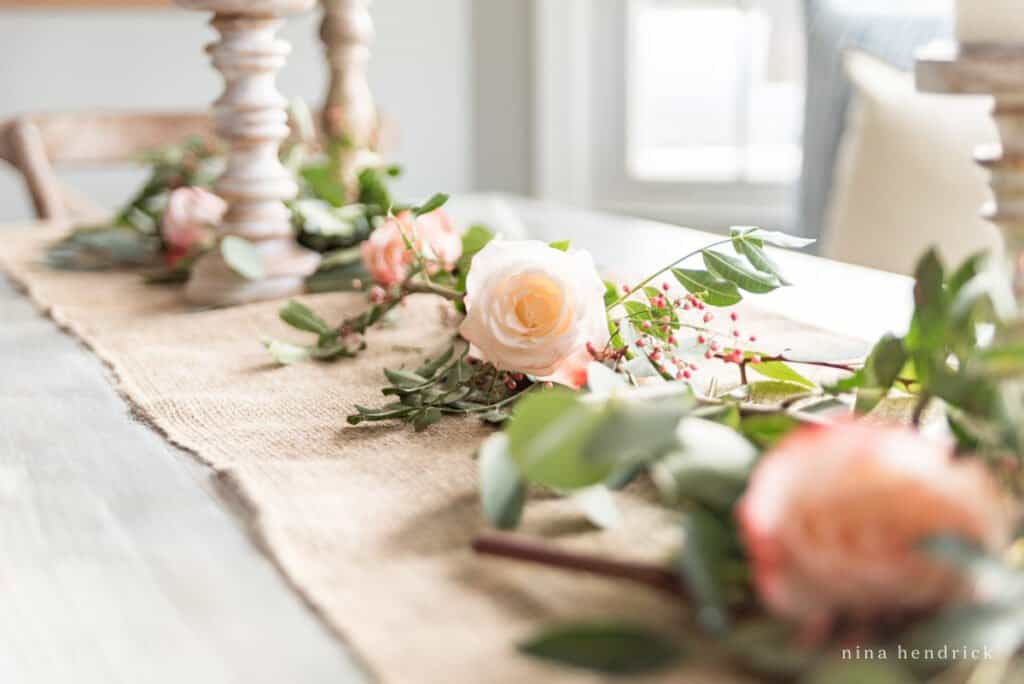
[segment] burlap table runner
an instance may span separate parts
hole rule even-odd
[[[355,403],[378,404],[382,366],[412,365],[445,335],[434,299],[418,298],[405,306],[399,326],[372,333],[369,352],[357,361],[275,368],[260,343],[261,336],[289,337],[276,315],[279,303],[268,303],[217,311],[185,312],[177,290],[144,285],[136,273],[61,273],[39,263],[45,244],[60,232],[37,227],[4,233],[0,265],[54,320],[81,339],[109,365],[124,395],[141,418],[212,468],[243,503],[252,532],[288,580],[338,635],[354,646],[372,677],[388,682],[482,682],[591,681],[595,679],[518,656],[514,644],[547,622],[592,618],[630,618],[642,624],[682,629],[686,608],[648,590],[599,579],[475,557],[468,542],[483,528],[478,505],[474,450],[488,431],[474,420],[447,421],[422,435],[392,424],[347,428],[344,419]],[[678,542],[677,531],[664,513],[633,494],[623,496],[624,524],[613,531],[593,532],[570,504],[552,499],[534,503],[527,512],[524,531],[595,551],[613,547],[618,555],[660,561]],[[307,298],[307,302],[333,320],[364,305],[360,297],[334,294]],[[861,348],[862,344],[803,329],[805,345],[816,348]],[[721,673],[688,668],[685,681],[721,681]],[[795,331],[776,320],[757,326],[762,336]]]

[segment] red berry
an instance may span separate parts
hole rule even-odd
[[[703,321],[704,323],[708,323],[712,321],[714,317],[712,313],[706,313],[703,317]]]
[[[700,334],[697,338],[697,342],[702,345],[705,344],[706,340],[704,336]]]
[[[738,320],[738,315],[736,312],[732,312],[730,315],[731,320],[735,322],[736,321]]]

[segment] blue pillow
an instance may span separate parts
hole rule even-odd
[[[843,71],[842,53],[849,48],[857,48],[870,53],[903,70],[912,70],[915,51],[921,46],[939,38],[949,38],[952,34],[952,17],[937,4],[934,10],[921,10],[921,0],[804,0],[807,43],[807,92],[803,140],[804,152],[796,230],[803,236],[820,238],[834,178],[834,171],[852,88]]]

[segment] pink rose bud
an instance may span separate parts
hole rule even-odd
[[[451,270],[462,254],[461,238],[444,212],[440,209],[417,218],[407,211],[389,219],[379,226],[361,246],[361,254],[364,265],[376,284],[388,287],[405,281],[415,257],[406,245],[406,239],[428,260],[428,269],[435,273],[438,269]]]
[[[161,233],[165,248],[165,257],[169,266],[173,267],[195,247],[211,242],[214,236],[214,227],[220,223],[227,209],[227,205],[221,198],[206,190],[196,187],[182,187],[174,190],[169,194],[166,207],[161,219]]]

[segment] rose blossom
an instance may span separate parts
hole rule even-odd
[[[170,193],[161,221],[161,233],[165,244],[167,263],[172,266],[189,253],[193,247],[209,241],[213,235],[212,226],[220,223],[228,205],[219,197],[210,192],[198,187],[180,187]]]
[[[824,625],[842,614],[862,619],[933,608],[966,592],[965,581],[949,568],[928,558],[918,547],[923,540],[938,535],[957,535],[995,551],[1008,539],[1010,521],[995,481],[978,461],[954,460],[947,448],[905,428],[853,422],[804,428],[788,437],[760,461],[737,511],[742,537],[752,561],[758,594],[768,609],[782,617],[802,622],[805,626]]]
[[[407,276],[414,257],[413,253],[407,249],[403,235],[430,260],[429,268],[451,270],[462,254],[461,237],[453,227],[446,213],[441,210],[436,210],[415,219],[412,212],[406,211],[390,218],[377,228],[361,246],[362,261],[375,282],[386,287],[402,282]]]
[[[461,335],[474,346],[485,360],[501,370],[521,372],[575,387],[581,386],[586,380],[586,366],[592,359],[587,350],[588,343],[598,347],[604,346],[609,336],[603,298],[605,289],[587,252],[565,253],[539,241],[507,242],[496,240],[491,242],[473,258],[467,281],[466,290],[467,316],[460,329]]]

